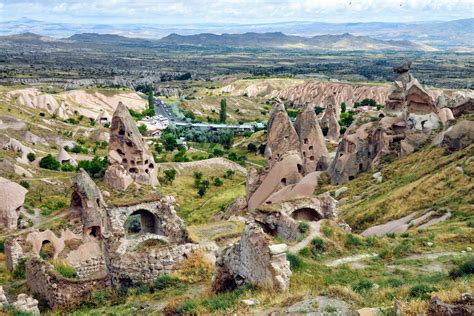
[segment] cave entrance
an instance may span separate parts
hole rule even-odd
[[[312,208],[302,208],[294,211],[291,215],[292,218],[299,221],[303,220],[308,221],[318,221],[322,219],[321,215],[314,209]]]
[[[158,218],[154,214],[147,210],[141,209],[130,214],[125,223],[125,229],[128,234],[144,234],[146,233],[159,234],[159,227]]]
[[[45,260],[49,260],[54,258],[55,249],[54,248],[53,244],[48,240],[44,240],[42,243],[39,254],[42,259]]]
[[[82,202],[82,200],[80,196],[77,192],[73,192],[72,194],[71,201],[71,206],[74,207],[82,208],[83,207]]]

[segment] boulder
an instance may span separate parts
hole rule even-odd
[[[452,108],[452,112],[454,116],[454,117],[458,117],[462,115],[473,114],[474,112],[474,98],[470,97],[466,97],[462,99]]]
[[[438,114],[440,121],[444,124],[448,123],[450,121],[454,120],[454,116],[450,108],[443,108],[439,110]]]
[[[321,130],[313,105],[307,105],[295,120],[295,128],[299,138],[300,146],[300,151],[302,155],[304,172],[307,174],[319,170],[323,170],[327,169],[329,156],[324,137]]]
[[[286,257],[286,253],[281,252],[285,247],[280,245],[272,248],[271,238],[263,232],[262,228],[257,223],[249,223],[246,226],[239,242],[224,249],[219,253],[216,261],[213,285],[214,290],[219,291],[223,291],[247,284],[253,284],[257,286],[273,290],[285,291],[288,290],[291,273],[289,262]],[[275,254],[272,254],[271,249],[273,249]]]
[[[447,146],[449,151],[453,152],[464,148],[468,146],[473,143],[474,139],[474,121],[461,121],[448,129],[445,133],[442,141],[442,145]]]
[[[4,178],[0,177],[0,223],[1,227],[8,229],[16,229],[17,225],[17,221],[19,216],[19,210],[22,206],[24,202],[26,194],[28,191],[23,187],[11,181]]]
[[[116,110],[113,116],[110,131],[109,151],[108,153],[109,167],[106,172],[105,181],[112,187],[119,189],[125,189],[130,183],[129,178],[140,184],[147,184],[153,186],[159,185],[157,174],[157,166],[147,144],[143,139],[136,125],[127,108],[123,103],[119,102]]]
[[[17,296],[17,300],[12,304],[13,306],[16,310],[34,315],[40,315],[40,312],[38,306],[38,301],[32,297],[22,293]]]

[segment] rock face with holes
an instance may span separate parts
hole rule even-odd
[[[0,227],[8,229],[17,229],[17,222],[19,215],[19,210],[23,205],[25,198],[25,196],[28,191],[23,187],[7,179],[0,177]]]
[[[340,184],[351,180],[361,172],[368,170],[378,165],[383,157],[390,156],[403,156],[411,153],[421,146],[426,141],[432,133],[442,126],[446,127],[453,118],[451,111],[445,107],[438,110],[432,97],[410,73],[411,63],[405,63],[393,69],[399,75],[394,84],[394,89],[386,102],[384,112],[368,112],[360,114],[353,122],[344,135],[342,140],[339,144],[336,155],[329,168],[329,172],[332,184]]]
[[[262,229],[258,224],[248,224],[245,229],[239,242],[222,250],[217,259],[213,287],[216,291],[223,291],[247,284],[252,284],[270,289],[284,291],[288,290],[291,275],[290,264],[286,257],[287,245],[272,245],[271,239]]]
[[[283,104],[280,102],[274,106],[268,124],[267,143],[265,151],[265,156],[267,160],[267,168],[271,169],[275,164],[282,160],[282,156],[289,151],[298,151],[300,147],[299,138],[293,125],[285,109]]]
[[[109,167],[105,175],[105,181],[112,187],[119,189],[126,189],[131,183],[130,179],[140,184],[147,184],[153,186],[159,185],[157,177],[157,167],[153,157],[146,143],[143,139],[137,127],[126,106],[120,102],[113,116],[110,129],[110,137],[108,158],[109,162]]]
[[[324,114],[321,120],[321,126],[327,129],[327,138],[333,141],[338,141],[340,134],[340,126],[338,121],[338,117],[336,109],[336,102],[335,97],[336,96],[332,95],[327,97],[326,102],[327,106],[325,110]]]
[[[274,201],[312,195],[317,183],[317,176],[313,174],[307,178],[300,186],[296,186],[303,178],[319,170],[327,169],[329,156],[323,135],[313,107],[309,105],[304,108],[297,118],[294,127],[283,105],[279,102],[274,108],[269,122],[268,129],[266,152],[267,164],[263,171],[250,170],[247,179],[247,191],[248,209],[252,211],[262,204]]]
[[[329,155],[326,147],[325,140],[314,109],[313,105],[307,105],[295,120],[295,128],[299,138],[301,156],[302,154],[304,172],[307,174],[319,170],[326,170],[328,166]]]
[[[71,207],[78,207],[81,211],[81,218],[83,226],[89,233],[99,233],[105,228],[106,220],[105,208],[106,204],[99,189],[85,170],[81,168],[76,175],[72,187],[73,191],[71,201]],[[98,230],[98,232],[92,232],[92,230]]]

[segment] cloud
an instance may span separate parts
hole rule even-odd
[[[3,20],[7,18],[27,16],[33,18],[52,21],[99,22],[134,23],[140,22],[153,23],[183,24],[192,23],[247,23],[270,22],[297,20],[334,22],[353,21],[409,21],[414,19],[423,20],[466,18],[473,17],[474,7],[474,1],[470,0],[143,0],[139,1],[125,0],[91,0],[87,1],[77,0],[4,0],[0,5],[0,18]]]

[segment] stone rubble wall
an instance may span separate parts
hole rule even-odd
[[[91,292],[104,289],[110,286],[110,281],[108,277],[104,277],[99,279],[89,280],[69,280],[62,277],[55,272],[52,266],[44,262],[38,258],[33,258],[27,261],[26,270],[26,278],[28,287],[32,293],[45,300],[53,310],[61,309],[62,310],[70,310],[79,305],[88,298]]]
[[[88,259],[88,260],[72,264],[76,271],[78,279],[87,279],[95,277],[99,275],[104,275],[107,273],[107,269],[105,260],[103,256],[99,256],[97,257],[93,257]]]
[[[109,273],[112,279],[114,286],[119,286],[123,284],[129,285],[140,282],[151,283],[160,276],[165,274],[169,274],[178,270],[182,261],[201,248],[200,245],[188,243],[185,244],[173,246],[147,252],[139,252],[127,253],[123,255],[116,255],[110,258],[109,263]]]

